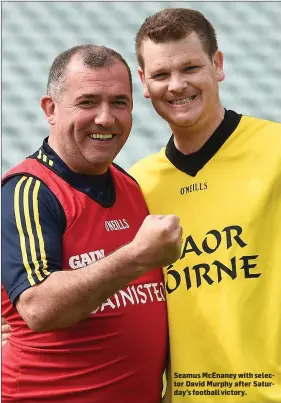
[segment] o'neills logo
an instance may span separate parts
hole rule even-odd
[[[109,221],[105,221],[105,229],[108,231],[113,231],[124,230],[129,228],[129,225],[124,218],[122,219],[118,219]]]
[[[199,183],[194,183],[188,186],[182,187],[180,190],[180,194],[183,195],[188,194],[194,192],[207,190],[208,186],[207,182],[201,182]]]

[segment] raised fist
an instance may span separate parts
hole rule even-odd
[[[180,225],[179,217],[175,215],[150,215],[145,218],[143,223],[131,244],[133,256],[134,256],[138,265],[144,266],[144,270],[149,270],[153,268],[166,266],[173,263],[180,257],[182,241],[182,228]]]

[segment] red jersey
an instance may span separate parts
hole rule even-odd
[[[167,341],[166,307],[163,281],[161,269],[156,269],[132,282],[109,298],[94,312],[89,314],[88,318],[71,327],[54,331],[37,333],[29,329],[2,288],[2,314],[13,329],[10,341],[3,347],[2,360],[2,390],[3,402],[54,403],[64,400],[68,403],[160,403],[162,387],[162,375],[165,364]],[[21,164],[9,172],[8,176],[18,174],[23,175],[22,184],[31,176],[33,181],[45,184],[59,201],[65,214],[66,227],[62,237],[62,270],[78,269],[102,258],[133,239],[148,212],[142,195],[138,186],[133,179],[112,164],[110,170],[115,190],[115,201],[111,207],[104,207],[95,201],[85,193],[75,188],[56,173],[46,161],[28,158]],[[27,275],[30,286],[44,280],[50,274],[43,258],[40,266],[31,267],[31,272]],[[40,239],[40,230],[37,235]]]

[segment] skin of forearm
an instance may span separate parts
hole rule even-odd
[[[141,275],[144,271],[142,265],[137,265],[132,257],[132,249],[129,244],[121,248],[105,258],[94,263],[86,267],[72,271],[70,270],[54,272],[46,279],[41,283],[34,286],[28,289],[21,294],[17,303],[17,308],[20,314],[27,324],[31,329],[38,332],[47,331],[68,327],[86,318],[89,313],[93,311],[117,291]]]

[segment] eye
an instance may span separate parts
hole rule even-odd
[[[154,75],[153,76],[152,78],[156,80],[160,80],[165,79],[168,75],[167,73],[161,72],[162,73],[158,73]]]
[[[200,66],[188,66],[183,69],[187,72],[192,72],[196,71],[199,67]]]
[[[112,107],[121,108],[128,108],[129,102],[128,100],[124,98],[125,99],[121,98],[121,99],[116,99],[111,101],[113,102],[111,104],[114,106]]]
[[[114,103],[118,105],[127,105],[127,101],[123,100],[115,100]]]
[[[91,100],[84,100],[80,102],[79,105],[79,106],[86,107],[90,107],[94,105],[96,105],[94,104],[96,103]]]

